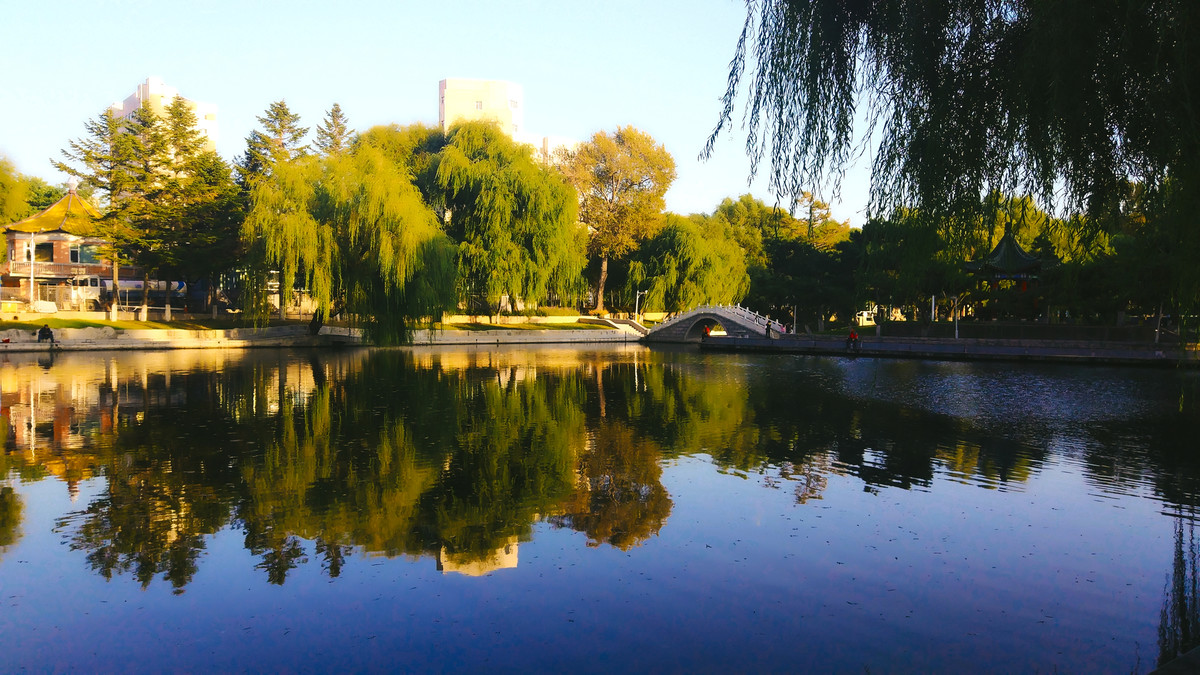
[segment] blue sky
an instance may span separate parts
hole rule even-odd
[[[437,122],[438,81],[447,78],[504,79],[524,86],[525,128],[534,133],[582,139],[629,123],[651,134],[674,155],[679,176],[667,196],[667,208],[680,213],[711,212],[724,197],[749,193],[774,204],[763,177],[747,185],[750,169],[741,134],[725,135],[714,156],[704,163],[697,157],[719,114],[728,66],[745,14],[744,4],[733,0],[561,2],[445,0],[441,3],[214,0],[193,3],[143,0],[78,2],[1,0],[0,9],[6,28],[0,51],[5,68],[0,69],[0,151],[22,172],[58,183],[66,179],[49,164],[71,140],[84,134],[84,122],[127,96],[149,76],[158,76],[189,98],[219,106],[219,153],[229,161],[244,150],[244,140],[270,102],[282,99],[312,128],[337,101],[356,130],[387,123]],[[866,198],[865,168],[851,170],[832,215],[861,226]]]

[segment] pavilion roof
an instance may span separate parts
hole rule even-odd
[[[72,189],[63,198],[38,214],[9,225],[5,230],[28,233],[38,233],[60,231],[79,236],[93,236],[98,230],[98,222],[102,215]]]
[[[1007,275],[1024,275],[1038,272],[1042,267],[1042,261],[1037,257],[1025,251],[1011,233],[1006,233],[988,255],[978,260],[967,262],[964,266],[968,271],[976,273]]]

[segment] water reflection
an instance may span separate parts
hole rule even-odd
[[[1048,368],[1004,378],[1004,366],[875,362],[828,359],[697,358],[694,354],[626,349],[596,352],[568,350],[466,351],[420,349],[409,351],[298,353],[165,352],[160,354],[60,355],[53,365],[14,358],[0,365],[5,453],[0,470],[22,482],[53,476],[74,496],[81,481],[100,476],[106,488],[57,522],[59,532],[105,579],[127,574],[145,588],[157,578],[182,592],[198,572],[211,534],[235,527],[266,581],[283,585],[298,565],[313,564],[335,579],[356,554],[429,559],[442,571],[476,575],[517,566],[520,548],[540,522],[582,533],[588,545],[628,550],[653,538],[665,528],[674,504],[662,482],[663,462],[679,456],[706,455],[723,473],[758,476],[767,487],[791,489],[799,505],[821,499],[832,476],[854,477],[867,492],[892,488],[930,490],[936,477],[991,490],[1019,490],[1054,457],[1077,456],[1095,490],[1117,494],[1151,491],[1170,504],[1192,507],[1200,493],[1191,421],[1196,414],[1190,379],[1166,382],[1155,373],[1087,371],[1087,378],[1107,377],[1103,398],[1062,397],[1078,388],[1080,371]],[[0,491],[0,554],[20,533],[21,501],[10,486]],[[1185,387],[1176,410],[1147,403],[1147,388]]]
[[[1158,666],[1163,665],[1200,645],[1200,568],[1200,545],[1196,538],[1194,512],[1185,516],[1180,513],[1174,517],[1174,547],[1171,570],[1165,587],[1158,631]]]

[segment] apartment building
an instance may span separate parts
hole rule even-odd
[[[130,115],[141,107],[143,103],[148,103],[152,111],[160,117],[165,117],[166,109],[175,98],[184,98],[191,108],[197,119],[196,129],[205,137],[207,150],[215,151],[218,134],[217,106],[215,104],[196,102],[181,96],[177,89],[166,84],[161,78],[152,76],[136,87],[134,93],[119,103],[114,103],[111,108],[115,116],[122,118]]]

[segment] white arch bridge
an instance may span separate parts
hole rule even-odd
[[[768,325],[773,336],[784,332],[784,325],[739,305],[704,305],[674,317],[656,326],[644,335],[642,340],[646,342],[700,342],[705,334],[705,328],[722,327],[729,336],[767,336]]]

